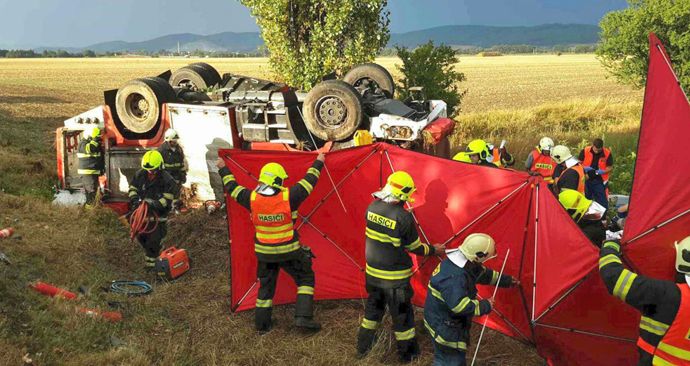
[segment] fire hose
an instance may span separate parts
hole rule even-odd
[[[149,234],[153,232],[157,229],[159,218],[158,214],[152,210],[149,213],[149,206],[147,202],[143,200],[139,205],[131,214],[129,218],[130,232],[130,238],[133,242],[136,236],[144,234]]]

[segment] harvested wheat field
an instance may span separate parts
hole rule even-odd
[[[165,244],[186,247],[193,259],[192,271],[173,283],[157,282],[141,268],[143,251],[129,239],[127,230],[108,209],[83,210],[51,207],[51,187],[55,184],[54,131],[67,118],[101,103],[103,90],[116,88],[129,79],[153,75],[197,61],[208,62],[222,72],[232,72],[272,78],[266,59],[232,59],[101,58],[95,59],[0,59],[0,228],[11,226],[17,230],[14,238],[0,241],[0,248],[12,261],[11,265],[0,264],[0,365],[21,365],[23,356],[32,359],[35,365],[305,365],[397,365],[394,341],[389,318],[374,352],[364,360],[355,359],[356,332],[364,311],[362,301],[320,302],[315,308],[325,328],[316,335],[297,333],[292,327],[293,306],[276,307],[277,328],[263,337],[254,332],[252,312],[229,313],[229,269],[227,224],[220,215],[209,216],[202,210],[173,218]],[[468,91],[453,139],[456,150],[471,139],[482,137],[498,142],[504,138],[521,160],[544,133],[575,148],[595,135],[609,140],[621,164],[632,164],[637,133],[642,93],[608,80],[593,55],[481,57],[462,57],[458,69],[466,73]],[[531,347],[492,331],[486,332],[476,365],[543,365]],[[154,283],[154,293],[141,297],[126,297],[102,291],[114,279],[141,279]],[[30,291],[26,284],[39,279],[76,292],[81,285],[85,293],[77,302],[51,299]],[[124,314],[123,322],[111,323],[77,314],[75,307],[118,309]],[[423,357],[413,365],[428,365],[431,359],[431,341],[421,325],[422,313],[417,311],[417,326]],[[617,188],[624,192],[626,168],[612,178],[621,182]],[[398,76],[394,66],[397,59],[387,58],[378,60]],[[476,343],[480,327],[475,327],[473,336]]]

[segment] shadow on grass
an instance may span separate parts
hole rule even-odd
[[[66,100],[50,96],[11,96],[4,95],[6,96],[0,96],[0,104],[4,103],[9,104],[35,103],[54,104],[58,104],[71,103],[71,102]]]

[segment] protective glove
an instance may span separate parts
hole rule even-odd
[[[510,276],[511,281],[509,287],[518,287],[520,285],[520,281],[516,278],[512,276]]]
[[[142,201],[138,198],[132,198],[129,205],[130,211],[133,211],[137,209],[141,202]]]
[[[598,175],[602,175],[606,174],[606,171],[602,169],[600,169],[596,171],[597,176]]]
[[[592,167],[588,166],[584,167],[584,172],[587,173],[588,173],[594,170]]]

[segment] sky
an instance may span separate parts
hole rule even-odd
[[[142,41],[169,34],[182,33],[211,34],[229,31],[238,32],[258,32],[258,27],[246,8],[235,0],[0,0],[0,48],[67,47],[82,47],[101,42],[120,40],[125,41]],[[499,26],[536,25],[548,23],[570,23],[597,24],[605,12],[624,8],[627,0],[388,0],[391,13],[391,32],[398,33],[444,25],[495,25]]]

